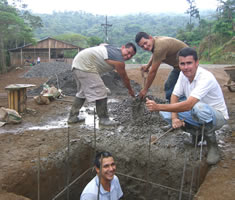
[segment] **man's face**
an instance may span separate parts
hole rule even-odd
[[[132,47],[127,48],[124,46],[122,46],[121,49],[122,55],[124,60],[128,60],[136,54],[134,53],[136,53]]]
[[[152,51],[154,43],[154,40],[153,39],[150,35],[149,39],[147,39],[143,37],[141,39],[138,44],[141,48],[147,51]]]
[[[193,57],[194,56],[186,56],[188,57],[179,56],[179,66],[184,75],[188,78],[190,82],[192,82],[194,78],[195,77],[199,62],[198,59],[196,62]]]
[[[103,158],[102,165],[101,180],[103,179],[105,181],[111,181],[113,178],[115,174],[116,169],[116,165],[114,161],[113,157],[106,157],[108,158]],[[100,169],[96,168],[97,174],[99,174]]]

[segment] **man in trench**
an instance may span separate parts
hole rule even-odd
[[[99,199],[102,200],[119,200],[123,195],[123,194],[119,181],[118,177],[115,175],[116,169],[116,164],[115,164],[113,156],[108,152],[104,151],[96,154],[95,162],[94,163],[97,174],[86,186],[83,191],[81,195],[80,200],[97,200],[98,198],[98,193],[99,195]]]
[[[226,123],[229,118],[227,109],[222,91],[217,81],[212,73],[200,67],[196,51],[192,48],[187,47],[180,50],[178,54],[179,66],[181,71],[179,77],[172,94],[170,104],[158,104],[151,100],[147,99],[146,104],[147,108],[151,111],[165,111],[159,114],[174,128],[179,128],[187,125],[195,128],[200,127],[205,124],[204,134],[208,149],[207,162],[210,165],[216,164],[220,159],[218,145],[216,141],[216,136],[215,131],[222,127]],[[178,101],[181,95],[187,96],[185,101]]]
[[[136,46],[132,43],[128,43],[120,48],[115,47],[110,45],[102,45],[85,49],[78,53],[74,59],[72,65],[72,69],[74,77],[76,81],[77,87],[77,91],[76,96],[70,111],[68,122],[70,124],[86,120],[79,116],[79,112],[84,103],[87,98],[88,102],[96,101],[96,109],[99,119],[99,124],[106,126],[118,125],[118,122],[110,119],[108,115],[107,102],[107,89],[100,75],[115,69],[122,79],[126,88],[128,89],[130,95],[134,97],[135,95],[126,72],[125,67],[125,61],[131,59],[136,53]]]
[[[165,83],[164,88],[166,98],[169,102],[174,87],[177,80],[180,72],[179,65],[177,58],[177,54],[179,50],[185,47],[187,47],[187,45],[183,42],[174,38],[163,36],[156,36],[154,37],[144,32],[138,32],[135,38],[135,42],[144,50],[152,52],[152,55],[147,65],[143,66],[141,66],[141,70],[145,72],[148,72],[147,80],[145,85],[143,89],[139,92],[139,97],[142,98],[147,94],[147,92],[156,76],[159,67],[162,62],[167,64],[173,67],[173,69],[170,73]]]

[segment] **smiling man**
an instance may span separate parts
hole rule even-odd
[[[186,47],[179,51],[178,55],[181,72],[172,94],[171,99],[171,104],[158,104],[151,100],[147,99],[146,106],[151,111],[168,111],[166,112],[160,112],[161,116],[174,128],[178,128],[189,125],[193,127],[200,127],[205,123],[205,138],[207,142],[208,149],[207,162],[209,164],[216,164],[220,159],[218,147],[216,140],[216,136],[215,131],[223,126],[229,118],[227,109],[222,91],[218,83],[213,74],[199,66],[199,62],[196,51],[192,48]],[[179,102],[179,97],[183,95],[186,96],[187,100]]]
[[[132,43],[128,43],[120,48],[115,47],[111,45],[102,45],[85,49],[78,53],[74,59],[72,65],[72,69],[73,73],[77,86],[77,93],[70,111],[68,122],[70,124],[86,120],[83,118],[78,116],[79,112],[85,101],[91,102],[96,101],[96,109],[99,119],[99,124],[106,126],[118,125],[118,123],[114,121],[109,119],[107,105],[107,89],[103,81],[100,76],[104,73],[114,70],[119,74],[128,90],[130,95],[134,97],[134,92],[130,84],[130,81],[127,75],[125,68],[125,61],[131,59],[136,53],[136,46]]]
[[[165,83],[164,88],[166,98],[169,102],[174,87],[177,80],[180,72],[179,65],[177,58],[177,54],[179,50],[188,46],[183,42],[181,41],[171,37],[162,36],[158,36],[154,37],[144,32],[138,32],[135,38],[136,43],[144,50],[151,52],[152,52],[152,55],[147,65],[141,66],[141,70],[147,72],[149,71],[147,79],[147,81],[144,88],[140,91],[139,95],[141,98],[145,96],[146,95],[148,90],[156,76],[158,69],[161,63],[165,63],[173,67],[173,69],[170,73]]]
[[[98,193],[99,195],[99,199],[102,200],[119,200],[123,195],[123,194],[119,181],[118,177],[115,175],[116,169],[116,165],[112,156],[111,153],[107,152],[99,152],[101,153],[97,153],[95,160],[95,169],[97,173],[97,174],[87,185],[82,192],[80,200],[97,200],[98,198]],[[100,180],[100,185],[99,183]]]

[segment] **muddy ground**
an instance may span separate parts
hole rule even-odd
[[[38,199],[38,194],[43,199],[51,199],[64,188],[69,178],[69,183],[92,165],[92,161],[95,150],[105,149],[111,151],[118,162],[118,172],[149,181],[156,184],[149,184],[131,179],[121,175],[119,177],[125,194],[124,199],[178,199],[179,191],[172,191],[171,188],[180,188],[183,170],[185,172],[184,190],[187,194],[183,194],[183,199],[188,199],[193,171],[201,179],[193,182],[192,191],[194,195],[207,172],[206,178],[194,199],[234,199],[235,191],[235,135],[234,131],[235,109],[235,93],[229,92],[227,88],[223,86],[227,81],[228,77],[222,66],[210,66],[209,70],[213,72],[223,89],[230,115],[229,126],[218,132],[218,139],[221,149],[222,161],[215,166],[210,168],[205,164],[206,146],[203,146],[203,158],[200,165],[195,159],[195,152],[193,146],[189,144],[190,136],[181,130],[177,130],[163,138],[159,143],[149,146],[150,141],[165,133],[158,127],[164,124],[159,117],[158,113],[151,114],[142,106],[140,112],[133,116],[133,106],[136,102],[129,96],[119,81],[110,81],[108,77],[105,81],[113,85],[112,94],[109,98],[109,111],[112,118],[121,122],[121,126],[110,128],[98,127],[94,128],[93,112],[94,104],[87,105],[82,114],[87,116],[87,122],[68,127],[66,121],[73,97],[68,95],[73,91],[66,93],[66,97],[56,100],[47,105],[36,105],[33,98],[35,90],[28,93],[27,112],[22,114],[23,120],[20,125],[6,125],[0,128],[0,186],[0,199],[28,199]],[[55,80],[61,80],[59,76],[53,78],[47,77],[25,77],[26,72],[30,73],[31,67],[23,67],[0,76],[0,106],[7,107],[7,94],[4,88],[8,85],[14,83],[29,83],[38,86],[49,80],[54,83]],[[153,84],[151,93],[157,100],[164,103],[163,84],[170,69],[164,67],[159,70],[158,75]],[[79,195],[82,189],[95,173],[92,173],[71,187],[70,199],[79,199]],[[142,86],[143,80],[136,66],[128,66],[128,73],[131,79]],[[63,76],[63,84],[72,78]],[[133,82],[136,92],[140,87]],[[196,157],[197,161],[200,151],[198,147]],[[200,167],[200,177],[198,171],[194,166]],[[68,162],[68,147],[71,149]],[[170,188],[159,187],[156,183]],[[36,178],[40,169],[40,179]],[[63,87],[62,80],[58,86]],[[38,179],[41,184],[38,190]],[[66,199],[64,195],[59,198]],[[183,169],[185,162],[187,167]],[[40,163],[37,161],[40,156]],[[53,75],[48,72],[48,76]],[[68,146],[68,137],[70,142]]]

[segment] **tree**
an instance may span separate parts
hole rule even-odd
[[[217,9],[217,20],[214,27],[214,32],[216,32],[220,34],[222,36],[231,38],[231,37],[235,35],[234,33],[235,31],[235,0],[228,0],[226,1],[222,0],[218,0],[219,4],[218,8]]]
[[[187,9],[186,14],[189,14],[189,21],[188,26],[190,32],[193,28],[192,19],[193,17],[199,19],[200,21],[200,16],[198,8],[196,6],[195,0],[186,0],[189,4],[189,8]]]
[[[7,49],[12,48],[18,47],[18,45],[22,45],[26,42],[32,42],[34,41],[33,36],[33,28],[42,26],[41,19],[38,17],[33,16],[25,10],[21,10],[15,7],[17,2],[20,2],[20,0],[13,1],[13,5],[9,5],[7,0],[0,0],[0,72],[5,72],[7,71],[6,62],[7,53]],[[27,6],[23,3],[22,8],[24,8]]]
[[[104,42],[103,41],[103,40],[98,37],[94,36],[90,37],[88,39],[88,44],[91,48],[91,46],[96,46]]]

